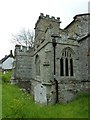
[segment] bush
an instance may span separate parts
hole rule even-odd
[[[3,72],[2,75],[2,82],[7,83],[9,83],[12,75],[12,71],[10,71],[4,74]]]

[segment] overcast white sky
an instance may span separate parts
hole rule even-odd
[[[17,33],[23,28],[34,30],[35,24],[40,14],[40,13],[49,14],[51,16],[60,17],[61,21],[62,21],[61,26],[61,28],[63,28],[69,24],[73,19],[73,18],[76,14],[87,13],[88,11],[88,4],[89,0],[0,0],[0,59],[6,55],[7,54],[8,56],[10,49],[14,50],[14,44],[11,43],[12,34],[16,34]]]

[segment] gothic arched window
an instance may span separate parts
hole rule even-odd
[[[36,55],[35,61],[36,67],[36,75],[40,75],[40,62],[39,55]]]
[[[73,76],[74,75],[73,72],[73,55],[74,53],[72,49],[68,47],[66,48],[62,51],[62,56],[60,60],[60,76]]]

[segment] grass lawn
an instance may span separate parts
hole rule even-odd
[[[90,95],[86,94],[82,94],[75,99],[74,101],[67,104],[58,104],[45,106],[37,104],[35,104],[31,96],[29,96],[31,95],[25,92],[23,92],[15,85],[11,85],[11,84],[7,82],[3,82],[2,87],[2,117],[5,118],[88,118],[88,96],[90,96]]]
[[[0,83],[0,120],[1,120],[2,117],[2,84]],[[0,81],[1,82],[1,81]]]

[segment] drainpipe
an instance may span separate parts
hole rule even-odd
[[[56,40],[55,38],[59,36],[54,35],[50,36],[54,38],[52,38],[52,43],[54,50],[54,79],[56,87],[56,103],[58,103],[58,81],[56,79],[56,43],[57,45]]]

